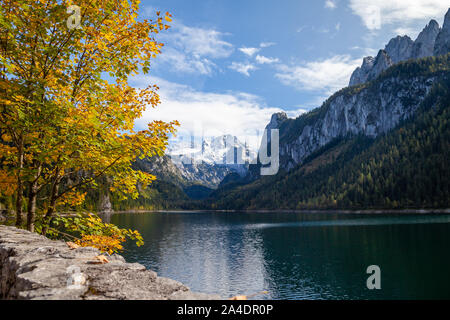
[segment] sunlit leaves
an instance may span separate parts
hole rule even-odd
[[[97,248],[103,252],[114,253],[123,250],[123,244],[127,239],[135,241],[137,246],[142,246],[144,242],[140,232],[127,229],[121,229],[113,224],[104,223],[98,216],[91,214],[86,215],[78,214],[74,216],[59,216],[55,217],[54,222],[55,228],[52,228],[48,234],[55,237],[61,236],[72,240],[67,243],[69,247],[73,248],[82,247],[93,247]],[[38,231],[42,229],[42,225],[38,224]]]
[[[138,196],[137,184],[145,187],[156,178],[152,175],[134,170],[131,166],[135,159],[158,155],[164,152],[170,134],[174,134],[177,121],[166,123],[159,121],[151,122],[146,130],[136,131],[133,124],[148,107],[156,107],[160,102],[157,86],[149,84],[147,88],[138,90],[128,85],[128,78],[141,72],[150,72],[150,61],[160,53],[163,45],[154,38],[159,32],[168,28],[167,22],[172,21],[170,13],[156,13],[156,20],[137,20],[140,0],[67,1],[41,0],[37,1],[19,0],[0,0],[0,152],[0,169],[7,171],[9,184],[0,184],[0,190],[14,190],[14,178],[23,180],[27,187],[33,186],[41,196],[40,208],[44,213],[54,211],[56,207],[70,209],[82,203],[87,190],[98,187],[97,178],[104,176],[109,177],[109,188],[123,198]],[[66,9],[71,5],[79,5],[81,17],[80,28],[69,29],[66,22],[70,15]]]

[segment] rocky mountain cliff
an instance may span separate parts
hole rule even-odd
[[[418,36],[414,43],[411,54],[411,57],[417,59],[427,57],[433,55],[436,39],[438,35],[441,30],[438,23],[434,20],[431,20],[430,22]]]
[[[444,20],[444,24],[442,29],[437,36],[434,48],[434,55],[436,56],[445,54],[449,52],[450,50],[450,8],[446,15]]]
[[[440,29],[436,21],[432,20],[419,35],[415,42],[406,36],[393,38],[384,50],[380,50],[376,58],[370,57],[365,58],[361,67],[355,70],[351,80],[351,84],[359,84],[341,90],[328,99],[321,107],[301,116],[296,119],[288,119],[284,115],[275,114],[268,127],[280,129],[280,165],[282,169],[290,170],[300,163],[313,152],[331,142],[334,138],[361,134],[371,137],[376,137],[387,132],[396,126],[400,122],[410,117],[419,105],[427,96],[434,83],[440,78],[443,70],[434,70],[431,66],[435,61],[429,59],[420,64],[415,64],[413,58],[432,56],[434,52],[450,53],[450,40],[449,36],[450,22],[450,8],[445,19],[444,27]],[[447,71],[449,64],[449,54],[441,59]],[[390,67],[400,63],[398,68]]]
[[[437,73],[408,78],[396,75],[388,75],[366,86],[353,90],[345,89],[335,94],[319,109],[305,116],[285,121],[280,128],[280,166],[288,170],[293,168],[313,152],[327,144],[337,137],[341,136],[363,134],[371,137],[375,137],[388,131],[393,128],[401,121],[412,115],[417,107],[426,97],[437,78]]]
[[[370,57],[363,58],[362,66],[357,68],[352,75],[349,84],[351,86],[361,84],[374,79],[385,70],[398,63],[410,59],[417,59],[432,56],[438,56],[450,52],[450,8],[445,17],[442,29],[435,20],[431,20],[414,41],[408,36],[397,36],[389,41],[384,50],[380,50],[376,58]]]
[[[386,54],[390,57],[391,61],[391,65],[395,64],[408,59],[412,56],[412,50],[415,43],[409,36],[405,35],[406,36],[398,36],[390,40],[388,44],[386,45],[385,50]]]

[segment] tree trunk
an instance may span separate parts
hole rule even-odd
[[[34,232],[35,222],[36,207],[37,193],[36,183],[31,183],[30,186],[28,198],[28,203],[27,224],[27,230],[33,232]]]
[[[40,176],[42,167],[40,163],[37,168],[37,171],[34,178],[36,178],[30,183],[29,187],[28,202],[27,224],[27,230],[34,232],[35,223],[36,209],[37,195],[39,190],[38,185],[38,180]]]
[[[16,212],[16,227],[20,228],[22,226],[23,220],[22,212],[23,202],[23,184],[21,176],[24,162],[23,147],[23,142],[22,138],[20,138],[18,152],[18,166],[17,181],[17,185]]]
[[[45,215],[44,220],[44,226],[42,230],[42,234],[45,236],[50,225],[52,221],[52,217],[54,212],[55,212],[56,206],[56,201],[58,197],[59,187],[61,179],[57,174],[55,178],[55,180],[52,186],[51,194],[50,203],[49,207]]]
[[[15,222],[16,227],[20,228],[22,226],[23,222],[23,215],[22,211],[23,203],[23,186],[20,176],[18,179],[17,192],[16,205],[15,203],[16,209],[16,224]]]

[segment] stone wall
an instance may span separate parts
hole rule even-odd
[[[0,225],[0,299],[83,299],[87,300],[110,299],[168,300],[220,299],[221,297],[192,292],[184,285],[176,281],[162,277],[158,277],[156,273],[137,263],[126,263],[123,257],[116,255],[107,256],[109,263],[99,264],[95,257],[101,254],[96,248],[83,248],[71,249],[62,241],[53,241],[34,233],[10,227]]]

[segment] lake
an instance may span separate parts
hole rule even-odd
[[[319,213],[221,213],[199,212],[167,212],[163,213],[139,213],[115,214],[110,217],[111,222],[121,227],[140,230],[146,244],[139,248],[130,243],[122,254],[128,262],[138,262],[155,271],[161,276],[172,278],[199,292],[219,294],[224,297],[244,294],[248,295],[267,290],[268,294],[257,296],[257,299],[450,299],[450,215],[362,214]],[[369,265],[378,265],[381,270],[381,290],[369,290],[365,284],[370,275],[365,272]]]

